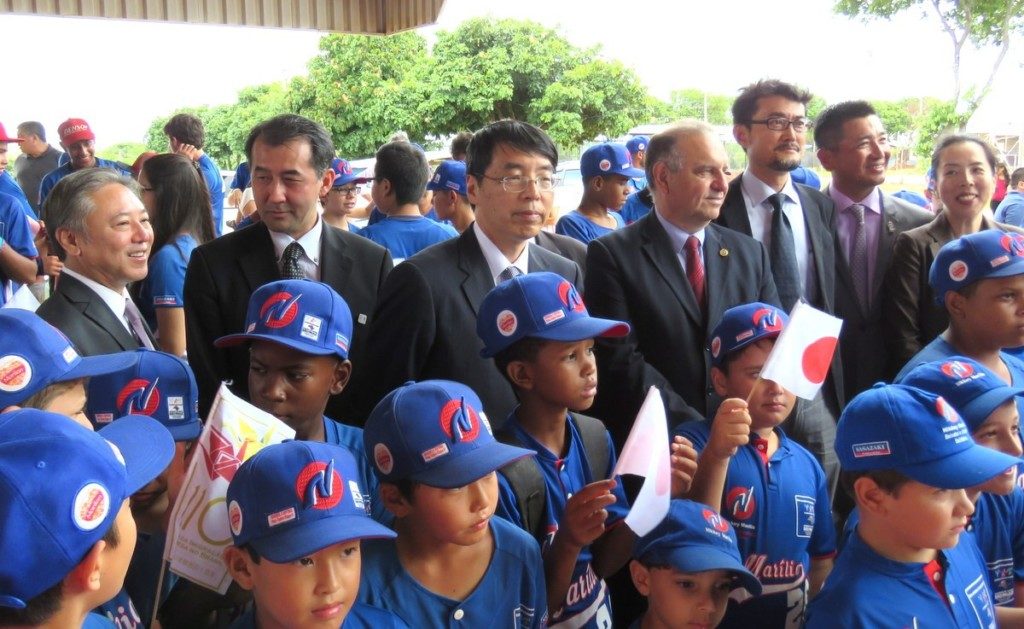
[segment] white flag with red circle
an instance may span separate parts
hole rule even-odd
[[[799,300],[791,312],[789,322],[778,338],[760,373],[760,378],[774,381],[800,398],[811,400],[816,396],[826,377],[837,346],[842,321]]]
[[[639,536],[647,534],[663,520],[669,511],[671,487],[671,464],[667,417],[662,397],[657,387],[651,386],[634,422],[612,474],[613,478],[622,474],[634,474],[645,478],[641,489],[624,521],[629,528]]]

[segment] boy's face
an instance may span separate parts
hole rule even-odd
[[[280,344],[263,340],[257,340],[252,343],[250,351],[250,367],[248,381],[251,403],[281,420],[302,435],[307,434],[322,422],[323,412],[329,396],[341,392],[348,380],[351,364],[347,361],[341,361],[335,356],[318,356],[304,353]]]
[[[433,539],[442,544],[453,544],[461,546],[472,546],[484,540],[489,534],[489,522],[495,511],[498,499],[498,484],[496,472],[491,473],[462,488],[448,489],[419,484],[413,487],[413,501],[405,501],[396,516],[411,518],[423,532],[427,539]]]
[[[139,525],[150,525],[154,523],[163,523],[164,517],[168,509],[172,506],[171,499],[168,489],[170,484],[176,482],[180,484],[185,472],[185,456],[186,442],[175,442],[175,453],[168,467],[157,477],[130,497],[131,510],[135,518],[140,520]],[[154,533],[158,531],[151,530],[146,532]]]
[[[101,588],[97,593],[98,605],[113,598],[123,587],[125,576],[134,551],[137,537],[136,525],[130,509],[129,500],[126,499],[122,504],[115,520],[119,541],[116,547],[107,544],[102,551],[103,564]]]
[[[716,391],[720,396],[744,399],[749,398],[749,412],[752,421],[751,430],[770,429],[781,424],[790,414],[795,404],[795,396],[772,380],[758,380],[759,375],[775,343],[774,337],[757,341],[741,349],[725,369],[712,368],[712,381]],[[756,383],[757,389],[752,397],[750,395]]]
[[[1023,452],[1020,438],[1018,409],[1015,400],[1010,399],[991,413],[984,423],[972,432],[973,439],[978,444],[1004,453],[1019,458]],[[1006,495],[1012,492],[1016,484],[1016,477],[1017,467],[1008,469],[1005,473],[995,477],[979,487],[980,491],[1001,495]]]
[[[909,556],[913,556],[927,549],[945,549],[955,546],[967,523],[967,519],[974,511],[974,506],[964,489],[955,490],[941,489],[910,480],[891,493],[880,490],[880,506],[891,538],[892,548]]]
[[[350,214],[355,208],[358,196],[358,187],[354,184],[348,184],[340,188],[332,188],[322,200],[324,212],[330,216],[342,216]]]
[[[633,580],[639,592],[649,600],[644,626],[656,629],[678,629],[702,627],[715,627],[720,623],[726,611],[729,594],[733,586],[733,577],[730,572],[720,569],[694,573],[682,572],[674,568],[649,568],[635,561],[631,565]]]
[[[606,208],[610,210],[617,210],[621,209],[630,193],[631,190],[628,184],[629,180],[626,176],[619,175],[598,176],[593,180],[592,185],[595,190],[597,200]]]
[[[87,397],[84,380],[80,380],[51,399],[44,410],[67,416],[79,424],[87,428],[91,431],[93,427],[87,417],[85,410]]]
[[[953,292],[952,297],[954,303],[960,305],[959,316],[953,317],[965,329],[992,348],[1013,347],[1024,345],[1024,274],[1002,278],[994,278],[979,280],[972,294],[968,298]],[[954,306],[954,313],[958,309]]]
[[[537,353],[536,359],[532,361],[521,361],[529,380],[527,386],[534,396],[552,404],[578,411],[586,410],[592,405],[597,391],[597,372],[593,338],[581,341],[571,342],[548,341],[542,344]]]
[[[256,608],[257,626],[266,629],[274,628],[339,627],[354,603],[359,588],[361,563],[359,539],[328,546],[307,557],[288,563],[275,563],[263,558],[256,565],[245,551],[241,551],[248,563],[249,577],[248,589],[253,590]]]

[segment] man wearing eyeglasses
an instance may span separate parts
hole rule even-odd
[[[576,263],[530,243],[540,230],[551,202],[558,149],[543,131],[527,123],[504,119],[476,131],[468,149],[466,191],[477,220],[459,236],[426,249],[398,264],[384,283],[368,339],[372,351],[353,373],[357,408],[364,418],[384,395],[406,381],[439,378],[464,382],[480,396],[493,428],[499,427],[517,403],[512,389],[490,360],[481,358],[482,343],[474,334],[477,310],[485,295],[500,282],[528,272],[552,271],[581,287],[582,275]]]
[[[731,182],[718,220],[719,224],[752,236],[767,248],[782,308],[789,312],[799,298],[828,313],[835,313],[835,244],[831,229],[834,207],[831,200],[816,189],[793,182],[789,173],[800,166],[811,121],[806,116],[806,107],[813,96],[805,90],[779,80],[770,79],[756,82],[744,88],[732,105],[733,135],[746,153],[747,165],[743,173]],[[816,455],[829,478],[830,496],[834,495],[839,469],[833,447],[836,421],[843,405],[841,356],[836,351],[828,381],[816,399],[810,402],[799,400],[793,416],[787,423],[787,433]]]

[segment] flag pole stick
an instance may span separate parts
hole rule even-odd
[[[161,562],[161,569],[159,573],[150,621],[148,627],[154,627],[156,622],[161,598],[161,592],[165,575],[168,569],[169,561],[165,560]]]

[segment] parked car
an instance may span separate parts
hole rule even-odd
[[[583,193],[583,186],[579,160],[567,160],[559,163],[556,169],[553,206],[554,212],[553,221],[577,208]]]

